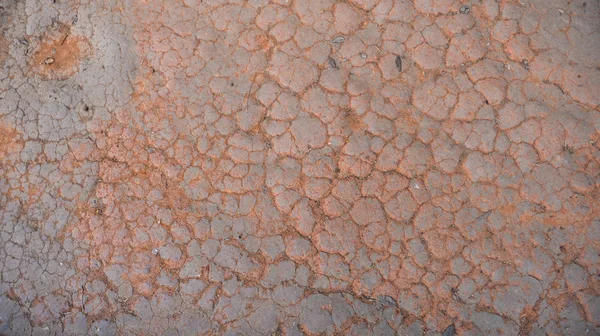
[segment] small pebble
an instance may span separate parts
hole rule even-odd
[[[462,6],[459,11],[462,14],[468,14],[470,11],[470,7],[465,5],[466,6]]]
[[[360,53],[360,57],[363,59],[366,59],[367,58],[367,54],[365,53]]]
[[[155,248],[152,250],[152,254],[154,255],[157,255],[159,251],[157,248]]]
[[[341,36],[337,36],[332,39],[332,43],[343,43],[345,41],[345,37]]]
[[[396,67],[399,72],[401,72],[403,68],[402,64],[402,60],[400,56],[396,56],[395,63]]]
[[[27,46],[29,45],[29,43],[27,39],[25,38],[19,38],[18,40],[22,45]]]
[[[522,61],[522,66],[523,66],[525,70],[529,70],[530,68],[530,66],[528,60],[524,59]]]
[[[331,58],[333,57],[328,57],[328,61],[331,68],[336,69],[338,69],[337,63],[336,63],[335,59]]]
[[[50,57],[48,57],[44,62],[44,64],[49,65],[53,64],[55,62],[54,58]]]

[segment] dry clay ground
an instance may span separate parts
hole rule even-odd
[[[457,335],[600,335],[600,0],[563,0],[314,0],[1,0],[0,13],[0,333],[7,335]]]

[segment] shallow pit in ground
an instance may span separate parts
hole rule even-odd
[[[64,80],[70,78],[79,71],[82,61],[91,53],[92,49],[90,44],[86,37],[73,35],[70,28],[65,25],[60,25],[47,33],[41,37],[39,46],[35,50],[29,60],[29,65],[32,71],[45,80]]]

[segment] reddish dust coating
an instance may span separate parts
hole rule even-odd
[[[29,65],[33,72],[45,80],[66,80],[79,71],[79,68],[82,61],[91,51],[91,47],[86,37],[80,36],[73,36],[70,30],[66,25],[55,28],[43,37],[38,48],[31,57],[29,61]]]
[[[596,1],[321,0],[231,1],[204,0],[160,1],[12,2],[0,11],[5,27],[0,47],[0,333],[15,335],[592,335],[600,334],[600,134],[600,3]]]

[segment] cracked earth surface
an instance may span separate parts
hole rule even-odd
[[[183,0],[102,0],[98,1],[4,0],[0,2],[0,333],[7,335],[455,335],[598,335],[600,331],[600,1],[596,0],[346,0]]]

